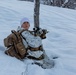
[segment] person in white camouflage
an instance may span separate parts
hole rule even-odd
[[[28,18],[23,18],[20,23],[21,25],[22,26],[18,27],[17,31],[19,31],[19,32],[23,30],[24,30],[21,34],[23,43],[25,47],[27,50],[27,55],[28,53],[27,57],[33,59],[38,59],[38,60],[43,58],[43,54],[42,45],[42,38],[39,36],[34,36],[34,31],[30,31],[29,29],[30,25],[30,22]]]
[[[13,34],[11,34],[6,38],[4,40],[4,44],[6,48],[7,46],[7,51],[6,49],[5,54],[15,57],[19,59],[25,59],[23,58],[27,57],[31,59],[33,59],[40,60],[44,58],[43,55],[42,38],[43,39],[46,37],[42,35],[44,34],[44,35],[46,34],[42,33],[44,31],[40,30],[39,31],[41,32],[40,35],[34,35],[34,31],[30,31],[29,29],[30,25],[30,22],[28,18],[23,18],[20,22],[20,26],[18,26],[17,31],[13,30],[12,33]]]
[[[9,55],[13,57],[15,57],[21,60],[25,58],[32,59],[34,60],[34,64],[36,64],[40,66],[45,69],[48,68],[52,68],[54,65],[54,61],[49,59],[49,58],[46,54],[44,49],[43,48],[42,43],[42,39],[45,39],[46,37],[46,32],[47,34],[46,30],[42,29],[40,29],[37,31],[37,35],[36,33],[35,35],[36,32],[32,31],[29,30],[30,24],[30,22],[28,18],[23,18],[20,23],[20,25],[17,29],[17,31],[12,31],[12,35],[11,33],[7,38],[4,39],[4,44],[7,48],[7,51],[6,49],[5,54]]]

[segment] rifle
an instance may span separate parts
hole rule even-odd
[[[35,37],[36,36],[39,36],[43,39],[47,38],[46,37],[46,33],[50,32],[45,29],[37,28],[33,28],[34,32]]]

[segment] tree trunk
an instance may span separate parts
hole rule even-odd
[[[40,4],[40,0],[35,0],[35,4],[34,11],[34,26],[35,28],[39,28],[39,10]]]

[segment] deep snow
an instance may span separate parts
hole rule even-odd
[[[54,56],[58,56],[57,60],[56,58],[55,60],[54,58],[55,64],[54,68],[48,69],[43,69],[40,67],[36,65],[32,65],[29,63],[33,60],[25,60],[25,63],[13,57],[8,56],[4,54],[5,48],[3,43],[3,39],[8,36],[11,32],[12,29],[15,29],[15,31],[20,24],[20,20],[24,17],[28,17],[30,19],[30,23],[31,25],[30,29],[32,29],[34,25],[33,18],[34,3],[21,1],[11,0],[0,0],[0,37],[1,35],[0,40],[0,75],[76,75],[76,10],[66,9],[62,8],[54,7],[43,5],[40,6],[40,27],[48,30],[50,32],[47,35],[47,39],[43,40],[43,45],[46,52],[50,59]]]

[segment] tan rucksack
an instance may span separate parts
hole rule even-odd
[[[20,59],[22,59],[26,56],[27,52],[25,46],[23,45],[21,35],[20,36],[21,33],[14,30],[12,31],[12,35],[11,33],[7,38],[4,39],[4,44],[6,48],[7,46],[7,50],[5,52],[6,54],[17,58]]]

